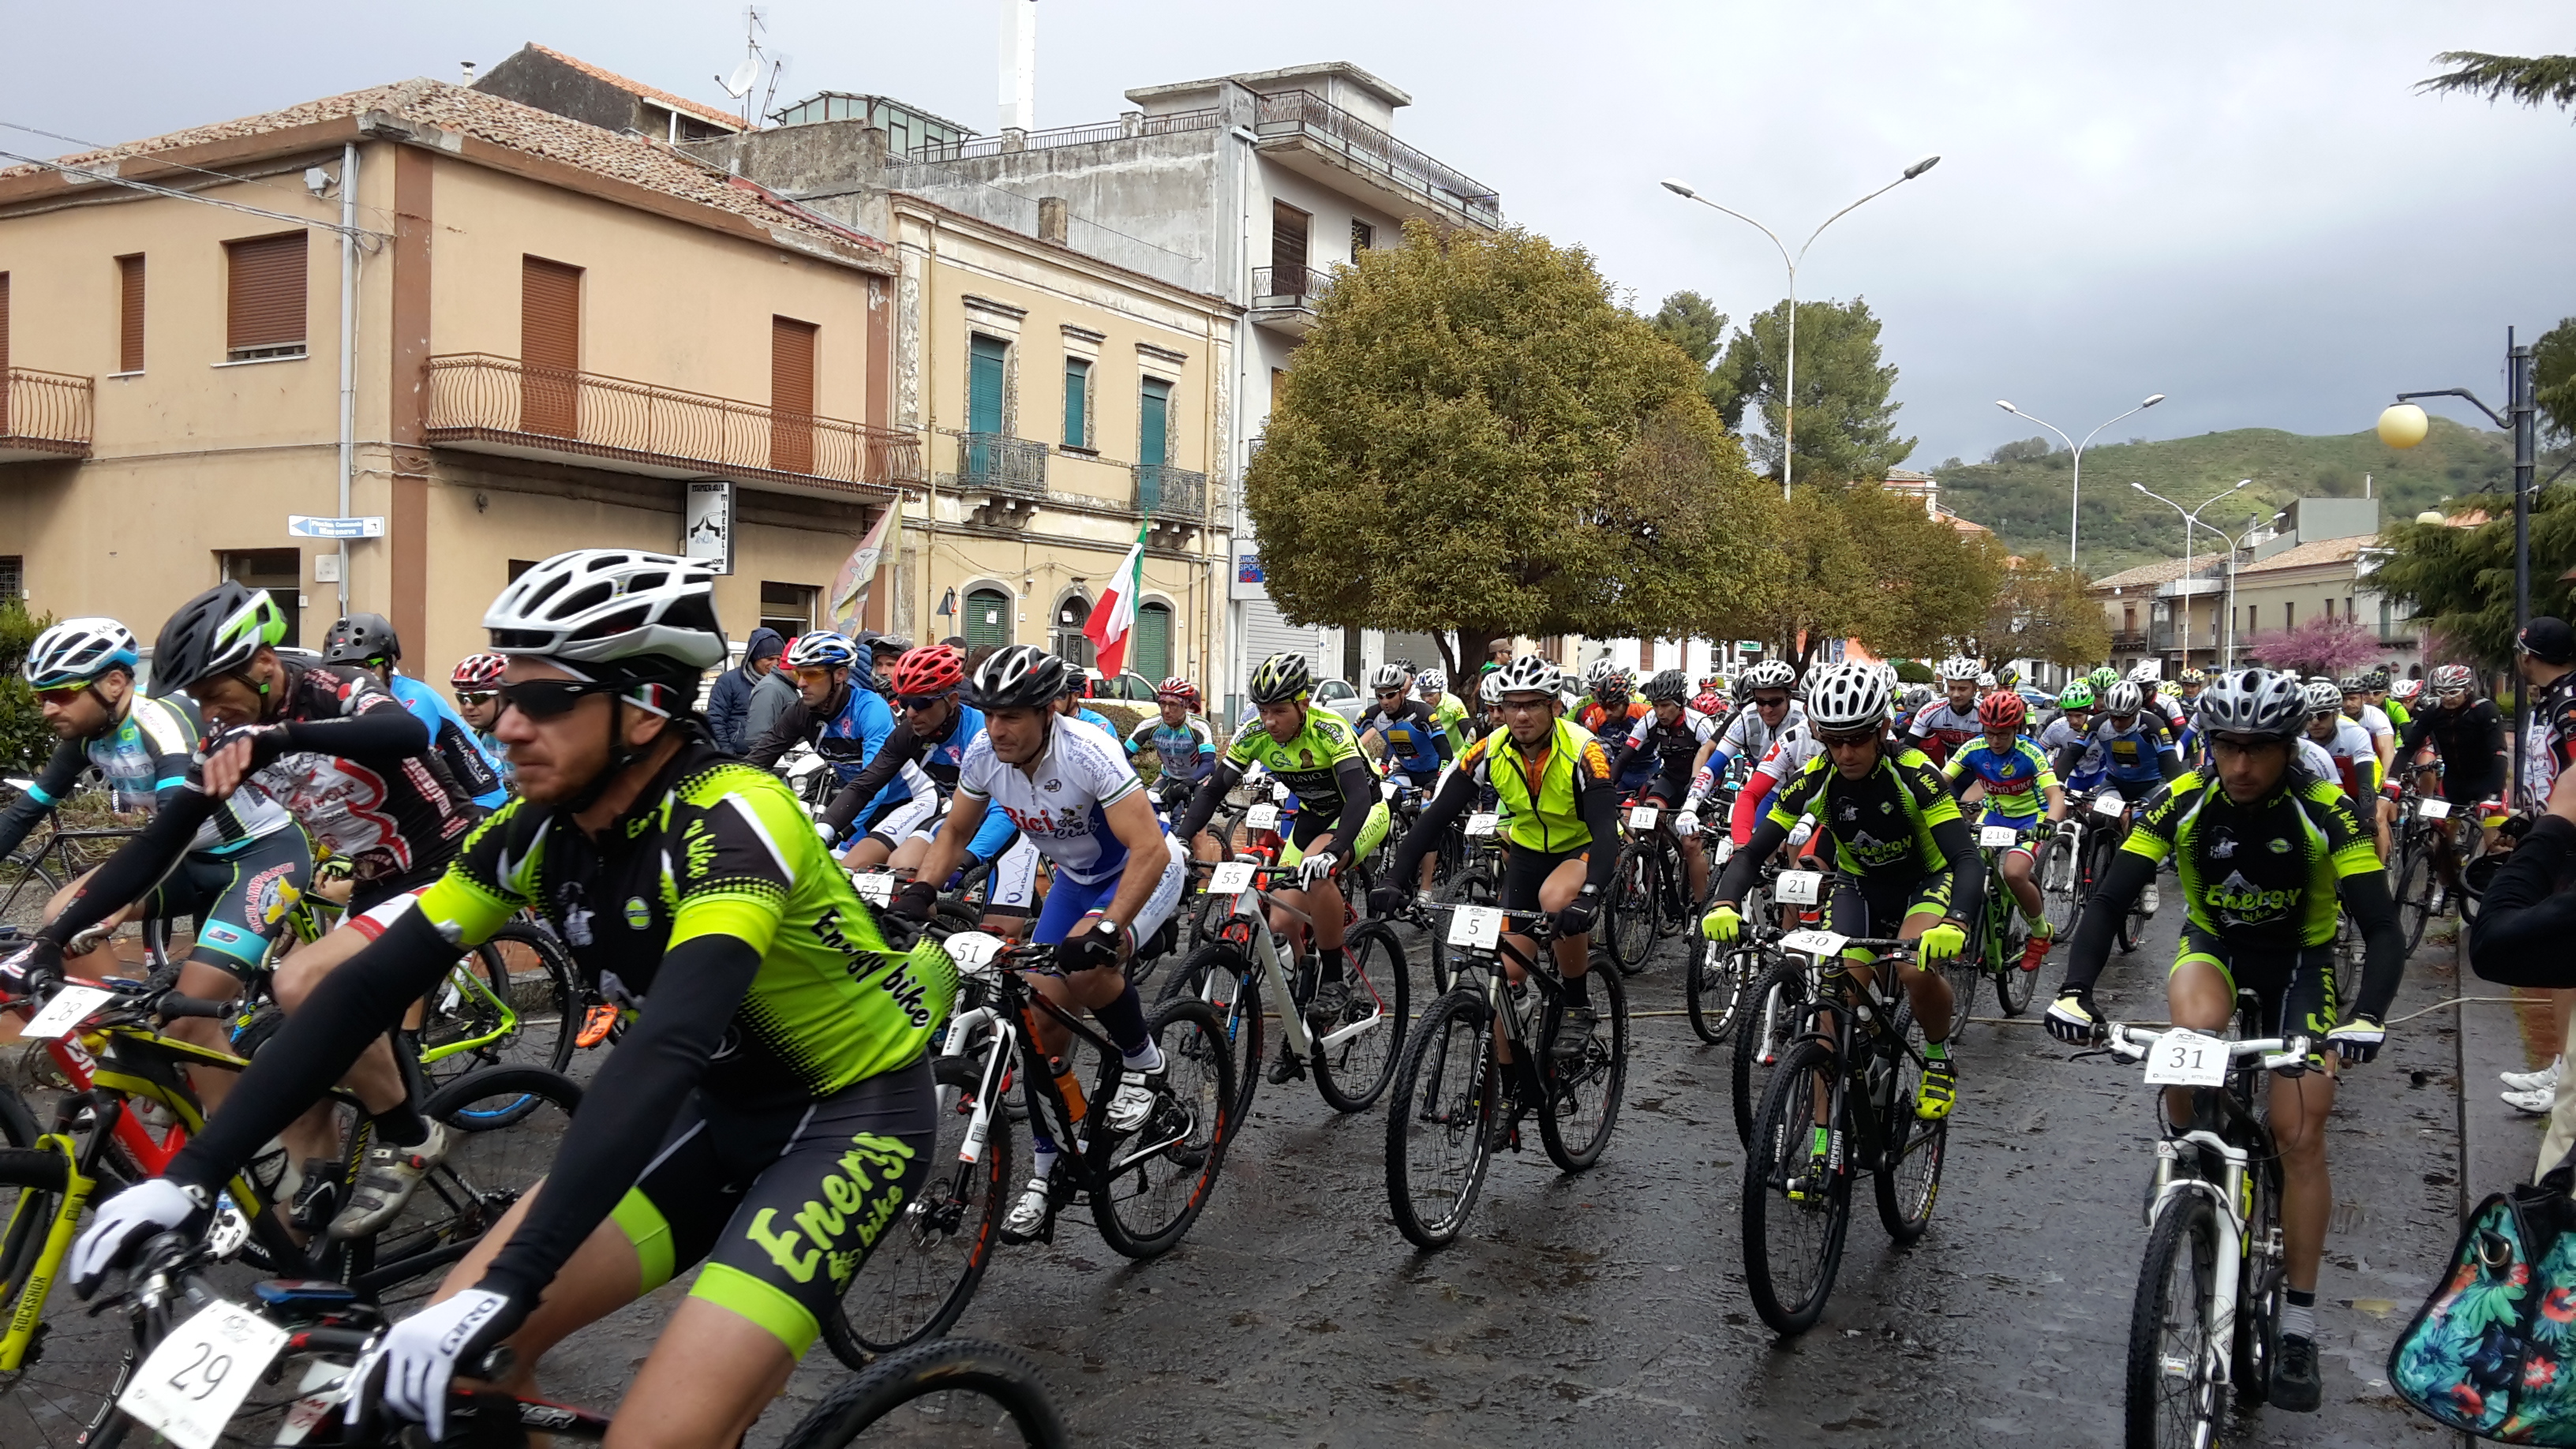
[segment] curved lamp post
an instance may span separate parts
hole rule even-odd
[[[1997,400],[1997,407],[2046,428],[2067,443],[2073,454],[2073,474],[2070,498],[2070,548],[2068,564],[2071,569],[2075,566],[2077,547],[2077,509],[2080,504],[2080,470],[2082,453],[2100,431],[2138,412],[2154,406],[2166,399],[2166,394],[2156,393],[2149,396],[2136,406],[2102,423],[2089,433],[2082,444],[2077,444],[2063,431],[2045,421],[2023,411],[2007,400]]]

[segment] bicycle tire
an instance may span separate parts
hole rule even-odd
[[[1385,1168],[1389,1207],[1401,1234],[1418,1249],[1437,1250],[1452,1244],[1471,1214],[1491,1159],[1495,1123],[1502,1100],[1501,1081],[1489,1039],[1489,1014],[1483,998],[1463,988],[1446,993],[1429,1005],[1411,1035],[1397,1071],[1388,1111]],[[1415,1147],[1424,1149],[1417,1166]]]
[[[391,1296],[387,1291],[445,1270],[488,1230],[551,1169],[560,1136],[583,1101],[583,1089],[562,1074],[529,1064],[473,1068],[433,1092],[420,1106],[425,1118],[460,1130],[450,1133],[447,1156],[426,1174],[399,1216],[373,1234],[346,1244],[346,1280],[365,1294]],[[508,1118],[510,1131],[460,1127],[459,1118],[477,1112]]]
[[[1615,865],[1608,900],[1598,922],[1605,951],[1620,974],[1634,975],[1643,971],[1654,944],[1655,887],[1651,857],[1632,841],[1621,846]]]
[[[0,923],[31,929],[41,924],[45,907],[62,886],[57,874],[35,855],[0,859]]]
[[[2035,993],[2039,969],[2024,969],[2022,960],[2029,937],[2029,925],[2019,914],[2017,903],[2007,901],[2002,909],[2006,924],[2000,968],[1993,977],[1994,994],[1999,1011],[2007,1018],[2019,1017],[2027,1011]]]
[[[1808,1171],[1816,1090],[1829,1088],[1840,1067],[1833,1047],[1810,1039],[1794,1049],[1771,1075],[1746,1161],[1742,1195],[1742,1239],[1747,1291],[1758,1314],[1774,1331],[1786,1336],[1804,1332],[1820,1318],[1837,1273],[1849,1225],[1851,1172],[1834,1170],[1805,1201],[1792,1201],[1781,1184]],[[1771,1229],[1782,1228],[1780,1250],[1772,1248]],[[1804,1278],[1789,1276],[1803,1265]]]
[[[1013,1184],[1011,1118],[997,1101],[988,1115],[986,1137],[975,1161],[965,1161],[962,1150],[972,1117],[948,1101],[949,1082],[943,1082],[930,1178],[879,1239],[833,1311],[817,1316],[822,1336],[831,1353],[848,1368],[866,1370],[880,1357],[944,1335],[968,1307],[990,1262]],[[958,1056],[936,1058],[980,1074],[990,1042],[978,1041]],[[971,1090],[977,1079],[971,1075],[959,1090]]]
[[[1750,1145],[1763,1087],[1754,1076],[1757,1065],[1766,1073],[1785,1057],[1798,1025],[1798,1009],[1810,996],[1807,968],[1802,963],[1774,956],[1746,996],[1745,1022],[1737,1034],[1731,1067],[1731,1088],[1739,1145]]]
[[[929,1395],[962,1394],[983,1399],[989,1412],[971,1419],[943,1408],[936,1416],[952,1427],[972,1430],[979,1421],[984,1427],[976,1442],[999,1444],[1014,1442],[997,1430],[1014,1429],[1028,1449],[1069,1449],[1072,1441],[1051,1400],[1036,1362],[1017,1349],[974,1339],[944,1339],[917,1345],[882,1359],[826,1396],[788,1433],[782,1449],[842,1449],[869,1436],[869,1431]]]
[[[1913,1055],[1900,1051],[1891,1074],[1887,1101],[1879,1105],[1890,1128],[1873,1175],[1874,1196],[1883,1227],[1897,1245],[1912,1245],[1923,1236],[1934,1213],[1946,1152],[1948,1118],[1926,1120],[1917,1116],[1912,1105],[1921,1074]]]
[[[515,1027],[496,1040],[422,1064],[422,1073],[434,1091],[476,1069],[524,1064],[560,1073],[569,1066],[584,1013],[582,992],[568,951],[549,933],[524,921],[506,924],[460,959],[475,961],[474,971],[495,1000],[472,998],[445,980],[434,992],[418,1038],[425,1047],[434,1047],[442,1040],[463,1040],[500,1030],[493,1006],[505,1003],[516,1019]]]
[[[1095,1126],[1088,1151],[1091,1211],[1104,1242],[1113,1250],[1136,1260],[1159,1256],[1180,1242],[1212,1196],[1234,1121],[1233,1055],[1223,1023],[1207,1003],[1187,999],[1160,1003],[1149,1019],[1149,1035],[1164,1052],[1166,1089],[1148,1126],[1128,1138]],[[1096,1100],[1105,1105],[1114,1093],[1110,1078],[1116,1062],[1105,1062]],[[1166,1145],[1135,1149],[1138,1139],[1162,1140],[1166,1132],[1178,1133]]]
[[[1545,1092],[1538,1113],[1542,1143],[1550,1159],[1566,1174],[1583,1172],[1596,1165],[1611,1139],[1622,1103],[1628,1050],[1629,1022],[1625,985],[1616,972],[1602,975],[1596,988],[1607,992],[1608,1004],[1580,1061],[1570,1067],[1550,1050],[1552,1031],[1542,1034],[1541,1050],[1547,1051],[1547,1069],[1542,1075]],[[1598,1102],[1587,1110],[1575,1110],[1596,1096]]]
[[[2399,912],[2399,922],[2406,955],[2410,957],[2421,943],[2431,916],[2431,895],[2436,875],[2431,866],[2429,851],[2411,839],[2400,851],[2400,862],[2394,881],[2394,892]]]
[[[1381,922],[1368,922],[1351,929],[1346,935],[1346,966],[1356,981],[1341,1022],[1327,1031],[1368,1020],[1376,1012],[1376,1025],[1330,1049],[1317,1037],[1310,1060],[1320,1096],[1336,1111],[1347,1114],[1368,1110],[1384,1094],[1400,1057],[1410,1014],[1409,968],[1401,942],[1390,927]]]
[[[2269,1401],[2269,1376],[2277,1355],[2286,1289],[2285,1265],[2279,1256],[2249,1250],[2240,1273],[2235,1342],[2231,1347],[2231,1380],[2239,1408],[2255,1408]],[[2275,1155],[2262,1157],[2248,1168],[2253,1174],[2253,1204],[2245,1226],[2248,1244],[2260,1245],[2268,1241],[2271,1229],[2279,1224],[2282,1186],[2279,1158]]]
[[[1262,1003],[1262,978],[1240,946],[1220,939],[1196,951],[1165,981],[1158,1004],[1187,998],[1205,1001],[1220,1015],[1233,1046],[1236,1064],[1235,1121],[1247,1122],[1261,1079],[1266,1026]]]
[[[114,1371],[116,1344],[84,1337],[57,1340],[43,1316],[54,1288],[64,1286],[60,1277],[45,1285],[43,1301],[26,1301],[38,1289],[27,1281],[61,1205],[68,1181],[66,1159],[51,1150],[0,1150],[0,1328],[31,1315],[39,1333],[31,1358],[17,1370],[0,1374],[0,1443],[68,1449],[77,1443],[85,1415],[56,1416],[75,1402],[97,1403]],[[107,1350],[104,1360],[82,1355]],[[39,1416],[37,1404],[56,1411]]]
[[[1724,1044],[1741,1023],[1748,969],[1759,958],[1741,945],[1713,942],[1694,930],[1685,982],[1685,1014],[1695,1034],[1711,1045]]]
[[[2216,1210],[2206,1195],[2194,1189],[2169,1198],[2150,1233],[2133,1302],[2124,1382],[2126,1443],[2130,1449],[2166,1449],[2170,1445],[2214,1442],[2218,1426],[2216,1384],[2208,1378],[2207,1301],[2212,1293],[2217,1238]],[[2168,1393],[2174,1382],[2165,1365],[2179,1358],[2193,1366],[2178,1393]],[[2179,1331],[2168,1338],[2169,1322],[2178,1306],[2184,1315]],[[2167,1412],[2168,1402],[2180,1398],[2180,1415]],[[2175,1288],[2183,1287],[2185,1302],[2177,1305]],[[2177,1268],[2188,1268],[2187,1278],[2177,1281]],[[2170,1419],[2171,1433],[2158,1431]]]

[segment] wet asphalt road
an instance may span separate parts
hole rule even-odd
[[[957,1331],[1024,1346],[1039,1359],[1081,1443],[1159,1446],[1897,1444],[2117,1444],[2123,1360],[2154,1126],[2135,1068],[2071,1057],[2032,1023],[1995,1023],[1990,999],[1960,1037],[1963,1089],[1934,1223],[1917,1247],[1891,1249],[1862,1189],[1839,1278],[1821,1324],[1796,1341],[1777,1341],[1752,1313],[1742,1288],[1738,1147],[1727,1088],[1728,1049],[1701,1045],[1681,1015],[1677,939],[1631,985],[1634,1055],[1617,1136],[1596,1170],[1560,1177],[1538,1149],[1497,1158],[1468,1234],[1444,1253],[1416,1253],[1394,1229],[1384,1202],[1381,1114],[1339,1118],[1303,1083],[1263,1088],[1207,1209],[1184,1246],[1157,1262],[1133,1265],[1104,1247],[1081,1213],[1067,1215],[1054,1246],[1003,1247]],[[2346,1073],[2331,1140],[2338,1206],[2320,1290],[2327,1403],[2314,1417],[2265,1410],[2237,1425],[2228,1442],[2375,1446],[2458,1442],[2396,1403],[2381,1380],[2388,1340],[2427,1291],[2459,1220],[2458,1088],[2448,1012],[2396,1027],[2378,1063]],[[541,1373],[548,1391],[575,1402],[613,1406],[687,1278],[555,1351]],[[2100,1000],[2122,1019],[2159,1020],[2177,913],[2169,909],[2137,955],[2113,960]],[[771,1445],[847,1373],[817,1347],[752,1440]],[[2448,944],[2427,939],[2392,1016],[2453,996]],[[2062,972],[2062,953],[2042,968],[2041,1003]]]

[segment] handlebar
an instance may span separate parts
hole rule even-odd
[[[2310,1039],[2304,1036],[2247,1039],[2224,1043],[2230,1063],[2258,1058],[2266,1071],[2304,1065],[2310,1053]],[[2166,1031],[2146,1030],[2115,1022],[2105,1024],[2102,1037],[2105,1048],[2113,1055],[2130,1062],[2143,1060],[2155,1043],[2167,1035]]]

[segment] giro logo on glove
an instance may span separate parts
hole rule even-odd
[[[448,1393],[461,1364],[470,1372],[481,1352],[505,1338],[522,1317],[512,1299],[502,1294],[475,1287],[435,1304],[393,1327],[378,1346],[352,1370],[349,1382],[354,1385],[345,1418],[352,1427],[364,1424],[371,1382],[380,1364],[383,1371],[381,1394],[384,1405],[399,1417],[426,1425],[433,1442],[444,1437]]]

